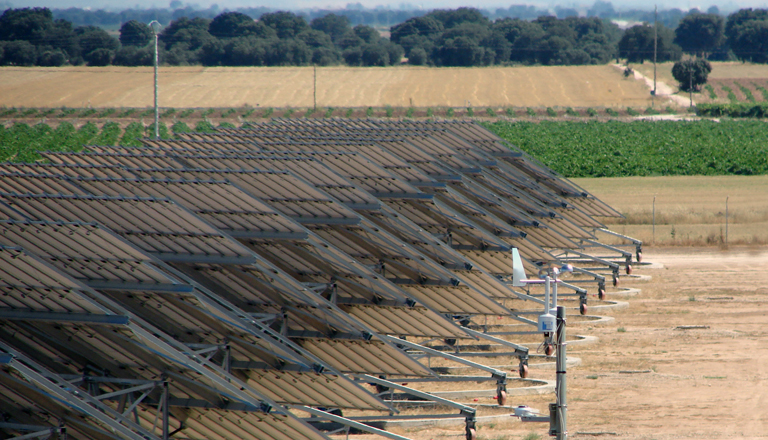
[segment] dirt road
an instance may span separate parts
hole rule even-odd
[[[738,248],[725,251],[714,248],[675,248],[649,249],[644,251],[646,261],[657,263],[654,267],[637,269],[634,274],[651,275],[651,281],[623,281],[622,287],[639,287],[643,292],[631,297],[609,292],[609,298],[629,302],[629,308],[599,313],[615,317],[614,321],[598,326],[573,317],[569,322],[568,333],[597,336],[600,342],[590,345],[572,345],[567,354],[581,359],[581,364],[568,371],[569,438],[638,439],[735,439],[768,437],[768,291],[768,248]],[[478,439],[500,440],[547,438],[547,423],[524,424],[510,417],[479,424]],[[409,429],[398,432],[412,439],[462,439],[461,426],[450,429]],[[510,399],[509,405],[526,404],[545,412],[554,395],[526,396]],[[553,370],[531,369],[533,377],[554,379]]]

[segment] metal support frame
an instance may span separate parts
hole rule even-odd
[[[29,381],[31,387],[39,388],[54,399],[94,419],[125,439],[134,440],[161,440],[127,417],[103,403],[89,394],[74,387],[63,378],[45,369],[0,341],[0,348],[9,356],[4,356],[3,361]]]
[[[491,341],[492,341],[501,345],[513,348],[519,359],[519,367],[522,371],[523,366],[528,365],[529,357],[529,348],[525,346],[513,343],[500,338],[497,338],[486,333],[476,331],[463,326],[462,329],[471,335]],[[496,393],[499,393],[503,388],[498,388]],[[503,390],[506,391],[506,384],[504,384]]]
[[[346,418],[339,416],[314,408],[298,405],[290,405],[290,407],[298,410],[303,411],[321,418],[327,419],[341,424],[384,437],[395,440],[410,440],[408,438],[383,430]]]

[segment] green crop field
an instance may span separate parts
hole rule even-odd
[[[768,123],[752,120],[748,121],[690,121],[579,122],[563,121],[519,122],[499,122],[483,124],[500,136],[566,177],[606,177],[700,175],[749,175],[768,174]]]
[[[768,123],[754,120],[728,121],[723,122],[701,121],[688,122],[670,121],[599,122],[593,121],[487,122],[485,126],[566,177],[617,177],[640,176],[719,175],[768,175]],[[8,126],[0,125],[0,161],[27,162],[40,160],[39,151],[73,151],[81,149],[84,144],[140,146],[138,139],[152,136],[155,128],[136,121],[122,126],[114,122],[106,122],[100,126],[92,121],[78,127],[67,121],[61,121],[57,125],[16,123]],[[180,122],[168,126],[162,121],[159,126],[160,137],[169,138],[182,131],[209,131],[215,127],[209,122],[201,119],[197,124]],[[223,121],[220,126],[234,127],[234,124]]]

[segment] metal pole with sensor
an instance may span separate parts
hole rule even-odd
[[[522,287],[531,284],[544,284],[545,294],[544,303],[544,313],[538,317],[537,326],[538,332],[544,333],[546,346],[545,353],[550,356],[556,347],[556,402],[549,405],[550,413],[549,417],[538,417],[529,407],[518,407],[514,413],[523,421],[528,422],[550,422],[549,436],[554,436],[559,440],[567,440],[567,410],[566,351],[565,308],[557,305],[557,285],[560,281],[557,277],[560,272],[572,272],[573,268],[570,264],[566,264],[559,268],[551,268],[542,279],[527,279],[518,250],[514,247],[512,251],[513,267],[513,286]],[[553,335],[556,343],[552,344]]]

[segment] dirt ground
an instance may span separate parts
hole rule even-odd
[[[622,287],[638,287],[642,293],[632,297],[609,292],[609,298],[629,302],[628,309],[599,312],[616,320],[599,326],[572,319],[568,333],[597,336],[600,342],[590,345],[574,345],[568,349],[568,356],[581,358],[581,365],[568,369],[569,438],[672,439],[734,439],[768,437],[768,334],[765,327],[768,304],[768,247],[742,247],[729,249],[672,247],[644,249],[645,261],[656,264],[635,270],[635,274],[650,275],[650,280],[623,281]],[[546,438],[548,424],[542,423],[521,423],[511,416],[479,424],[478,439],[500,440]],[[450,428],[420,429],[416,427],[393,430],[401,435],[418,440],[463,439],[461,426]],[[510,406],[525,404],[544,411],[555,395],[510,397]],[[554,370],[532,369],[532,377],[554,379]],[[680,330],[679,326],[704,326]]]
[[[619,69],[606,65],[602,66],[545,66],[458,68],[387,67],[381,68],[317,67],[316,100],[318,107],[428,107],[441,106],[464,107],[472,106],[511,107],[647,107],[650,103],[650,96],[644,82],[624,77]],[[256,68],[207,68],[193,67],[161,67],[159,74],[159,107],[187,108],[202,107],[313,107],[315,98],[315,75],[312,67]],[[8,67],[0,68],[0,106],[14,107],[149,107],[153,105],[153,69],[149,67],[78,67],[30,68]]]

